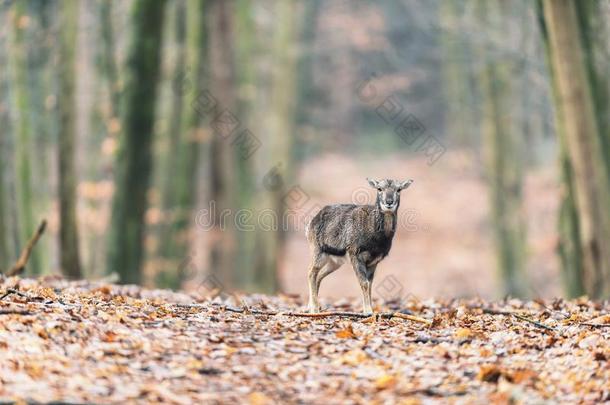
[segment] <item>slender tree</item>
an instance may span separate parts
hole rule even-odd
[[[170,120],[168,133],[166,137],[169,141],[165,162],[165,175],[163,180],[162,195],[162,211],[168,211],[174,205],[175,199],[175,188],[177,169],[177,165],[180,160],[179,151],[183,128],[184,92],[180,85],[181,81],[185,80],[185,75],[187,67],[186,60],[186,53],[187,7],[185,2],[179,2],[175,4],[175,20],[173,26],[175,30],[175,39],[174,46],[176,50],[172,81],[173,86],[171,105]],[[192,29],[191,25],[189,20],[188,28]],[[192,13],[195,10],[188,10]],[[162,243],[162,245],[167,246],[167,244]]]
[[[0,175],[0,271],[9,267],[8,242],[9,232],[7,228],[7,224],[5,220],[7,216],[7,209],[5,201],[6,198],[5,193],[5,186],[4,171]],[[6,148],[4,136],[4,131],[0,131],[0,161],[5,162],[4,152]],[[0,112],[2,119],[7,118],[6,115]],[[0,99],[0,107],[3,107],[3,103]],[[5,108],[0,108],[2,111]]]
[[[470,139],[471,134],[468,120],[472,106],[467,103],[468,90],[467,51],[467,44],[462,43],[459,22],[460,2],[452,1],[446,1],[439,4],[440,18],[443,29],[440,36],[443,53],[443,74],[445,93],[445,98],[447,102],[447,112],[445,120],[450,128],[452,134],[463,147]]]
[[[108,269],[119,273],[122,283],[140,283],[142,279],[144,216],[148,206],[147,194],[152,166],[151,148],[160,65],[161,42],[163,29],[164,11],[165,0],[136,0],[133,5],[131,20],[132,30],[126,65],[126,84],[122,96],[124,104],[123,127],[116,163],[116,173],[108,256]]]
[[[483,51],[484,64],[480,80],[485,108],[482,126],[483,142],[489,187],[491,216],[499,270],[506,294],[519,296],[524,293],[523,284],[525,253],[525,224],[522,206],[523,172],[522,150],[518,147],[523,143],[520,133],[520,128],[514,128],[510,118],[511,104],[510,61],[489,53],[489,48]],[[486,26],[498,30],[495,35],[505,35],[506,24],[501,22],[500,5],[496,0],[482,3],[480,13]]]
[[[234,15],[232,11],[233,3],[220,0],[209,1],[210,64],[213,81],[210,86],[212,95],[217,101],[219,108],[214,112],[215,116],[212,122],[213,135],[210,144],[210,202],[214,205],[213,214],[212,244],[210,250],[210,271],[223,283],[230,285],[235,284],[235,256],[237,241],[237,235],[234,222],[222,214],[228,210],[235,213],[237,184],[235,153],[230,139],[233,134],[236,110],[235,69],[234,56],[232,52]]]
[[[6,69],[0,72],[0,121],[5,123],[6,127],[0,132],[0,160],[4,166],[0,174],[0,271],[6,270],[10,265],[9,242],[11,233],[9,227],[9,209],[6,190],[7,190],[7,178],[6,173],[10,167],[10,156],[8,152],[9,145],[7,133],[10,133],[10,122],[8,94],[8,79],[6,73]],[[6,35],[0,36],[0,65],[6,66],[8,54],[6,54],[7,46]],[[5,21],[7,13],[6,8],[0,8],[0,20]]]
[[[569,293],[577,294],[581,285],[586,293],[593,297],[607,296],[610,292],[610,190],[609,176],[604,154],[608,135],[600,114],[608,116],[607,105],[602,102],[604,89],[596,89],[602,82],[593,63],[590,45],[583,44],[583,39],[589,38],[592,32],[588,30],[591,16],[580,2],[569,0],[544,1],[542,5],[541,12],[554,88],[556,111],[561,148],[562,170],[564,182],[564,198],[560,214],[560,230],[561,234],[560,249],[565,277]]]
[[[261,210],[271,210],[277,219],[274,229],[263,229],[257,240],[255,270],[255,284],[261,291],[274,292],[279,288],[278,275],[278,268],[281,261],[285,240],[283,217],[288,207],[284,198],[293,185],[293,178],[295,107],[297,85],[295,43],[298,33],[296,18],[297,12],[295,2],[278,2],[274,10],[277,16],[272,35],[272,58],[276,61],[271,72],[271,87],[269,97],[269,115],[264,142],[265,147],[259,158],[267,163],[265,176],[278,176],[278,179],[264,184],[263,194],[260,199]],[[271,167],[269,163],[276,165]]]
[[[34,224],[32,202],[31,147],[31,138],[32,132],[29,114],[30,108],[30,99],[27,74],[28,70],[27,46],[25,38],[27,29],[31,22],[30,17],[27,13],[27,2],[23,0],[16,0],[13,5],[12,22],[12,42],[10,47],[11,58],[13,104],[17,118],[15,124],[16,141],[15,143],[18,204],[19,222],[19,240],[27,238],[34,233]],[[30,260],[30,267],[33,274],[41,274],[39,251],[34,251]]]
[[[256,96],[256,89],[258,85],[264,85],[257,80],[257,57],[262,53],[261,40],[254,17],[256,9],[252,2],[245,0],[238,0],[235,5],[235,20],[234,47],[236,51],[235,59],[237,88],[237,114],[244,127],[255,131],[255,121],[259,118],[255,114],[257,101]],[[236,274],[234,278],[235,287],[244,290],[258,290],[255,281],[253,265],[257,253],[255,245],[258,233],[245,230],[241,230],[237,235],[238,240],[237,247]],[[255,198],[256,178],[252,156],[240,156],[240,149],[236,148],[237,177],[238,187],[236,196],[238,209],[255,210]],[[249,269],[249,271],[239,271],[239,269]]]
[[[162,213],[162,220],[156,230],[157,247],[155,260],[160,266],[156,276],[158,284],[165,287],[178,288],[180,281],[179,272],[175,271],[184,257],[175,258],[177,239],[184,237],[173,232],[176,219],[177,188],[182,179],[178,167],[182,159],[181,148],[184,126],[186,73],[189,68],[186,61],[187,53],[186,39],[187,23],[187,2],[181,1],[172,4],[172,17],[169,32],[174,33],[166,41],[170,42],[175,53],[171,59],[173,63],[170,76],[167,82],[172,90],[170,94],[169,113],[167,133],[162,137],[159,150],[159,162],[157,166],[158,178],[160,185],[160,209]]]
[[[176,137],[170,149],[174,155],[170,161],[168,181],[165,185],[165,209],[172,212],[170,231],[162,235],[161,249],[164,257],[177,266],[188,254],[192,225],[192,210],[197,194],[197,173],[200,163],[202,151],[202,113],[198,108],[189,104],[180,109],[180,117],[175,116],[174,128],[171,136]],[[185,102],[183,94],[191,86],[193,93],[197,94],[204,89],[205,70],[207,59],[207,48],[208,26],[206,14],[207,6],[205,2],[198,0],[189,0],[186,4],[186,25],[184,51],[179,59],[175,74],[173,92],[177,95],[174,104]],[[178,273],[168,278],[170,287],[179,287],[183,274]]]
[[[100,19],[101,53],[101,64],[108,87],[110,98],[110,120],[118,119],[120,102],[120,84],[119,75],[116,58],[114,26],[113,21],[112,14],[114,6],[112,0],[104,0],[99,2]]]
[[[75,56],[79,2],[78,0],[73,0],[61,3],[61,33],[59,57],[59,89],[62,99],[59,109],[59,154],[58,158],[59,170],[60,245],[59,250],[61,267],[65,275],[71,278],[82,278],[80,258],[77,220],[76,193],[77,178],[75,168],[76,112],[75,87]]]

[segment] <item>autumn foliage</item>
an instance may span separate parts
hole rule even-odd
[[[59,278],[31,279],[7,278],[0,286],[0,400],[39,402],[58,400],[82,403],[270,403],[356,403],[489,402],[493,403],[526,402],[596,403],[610,400],[610,307],[582,298],[577,300],[525,301],[513,299],[491,302],[480,300],[419,301],[414,296],[404,302],[377,302],[377,311],[403,311],[431,321],[430,325],[401,318],[304,317],[288,315],[305,307],[297,296],[222,295],[212,298],[96,282],[69,282]],[[327,305],[328,309],[347,312],[360,310],[358,303],[345,300]]]

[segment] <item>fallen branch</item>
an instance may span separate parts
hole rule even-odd
[[[27,295],[15,289],[11,288],[9,288],[1,297],[0,295],[0,300],[2,300],[8,296],[12,294],[14,294],[24,298],[29,298]]]
[[[355,312],[331,311],[317,313],[299,312],[264,311],[253,309],[247,309],[228,306],[220,306],[224,309],[231,312],[240,313],[247,313],[255,315],[275,316],[279,315],[297,317],[314,318],[339,317],[363,319],[370,318],[371,314]],[[399,318],[409,320],[415,322],[431,325],[432,321],[427,319],[398,312],[375,313],[374,315],[383,319]]]
[[[554,332],[555,330],[554,328],[549,326],[542,323],[518,314],[514,314],[512,315],[518,319],[528,322],[540,328]]]
[[[517,312],[512,311],[498,310],[490,308],[480,308],[484,314],[498,315],[502,315],[509,316],[513,315]],[[478,308],[473,308],[476,309],[480,309]]]
[[[555,330],[554,328],[532,319],[525,316],[517,312],[513,311],[498,310],[490,308],[481,308],[482,312],[486,314],[497,315],[512,316],[518,319],[532,324],[537,327],[554,332]]]
[[[586,326],[594,327],[599,328],[610,327],[610,324],[604,323],[606,324],[600,324],[587,322],[583,322],[579,325]]]
[[[21,255],[15,264],[6,274],[6,276],[13,276],[21,274],[25,269],[25,267],[28,261],[33,249],[40,238],[43,234],[46,228],[47,223],[46,220],[42,220],[38,228],[35,233],[32,237],[28,242]]]
[[[29,315],[32,313],[31,312],[26,310],[12,309],[1,309],[0,311],[0,315],[18,314],[19,315]]]
[[[584,322],[579,323],[581,324],[579,325],[586,326],[587,326],[599,328],[610,327],[610,314],[604,314]]]

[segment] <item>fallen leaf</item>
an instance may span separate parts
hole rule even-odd
[[[270,404],[272,403],[271,399],[261,392],[252,392],[248,397],[249,403],[252,405],[265,405]]]
[[[397,380],[395,376],[387,374],[384,375],[376,379],[375,384],[376,388],[379,390],[383,390],[392,387],[396,384]]]
[[[468,339],[473,335],[472,331],[468,328],[458,328],[460,329],[456,330],[455,335],[456,338],[462,340]]]
[[[351,324],[345,328],[336,332],[336,337],[344,339],[349,339],[356,338],[356,336],[351,325]]]
[[[496,383],[502,374],[502,370],[496,365],[483,365],[480,369],[477,375],[477,379],[481,381],[487,382]]]

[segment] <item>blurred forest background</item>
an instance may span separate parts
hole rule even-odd
[[[340,202],[373,202],[374,194],[363,178],[416,179],[403,197],[397,234],[391,254],[380,267],[375,296],[386,299],[416,296],[574,296],[609,297],[610,282],[610,0],[457,0],[453,1],[379,0],[298,0],[294,1],[152,0],[0,0],[0,268],[9,269],[42,219],[48,219],[48,230],[33,251],[25,276],[62,273],[71,278],[100,278],[116,272],[122,282],[186,289],[204,295],[217,288],[304,294],[308,253],[303,224],[323,205]],[[359,295],[352,269],[344,268],[322,285],[322,296]]]

